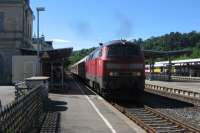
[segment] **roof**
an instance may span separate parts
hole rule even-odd
[[[40,56],[42,59],[43,60],[49,61],[56,60],[61,60],[66,59],[71,55],[73,48],[63,48],[61,49],[56,49],[50,50],[40,51]],[[24,49],[20,49],[22,53],[22,55],[37,55],[37,51],[36,50]]]
[[[197,59],[191,59],[179,60],[175,60],[171,62],[171,63],[175,65],[178,64],[191,63],[200,63],[200,58],[195,58]],[[167,66],[169,63],[169,61],[161,61],[159,62],[155,62],[154,66],[156,67]]]
[[[155,58],[169,56],[177,56],[186,54],[190,54],[193,52],[189,50],[184,50],[170,51],[158,51],[148,50],[144,50],[144,54],[145,58],[148,58],[146,59],[151,58]]]
[[[124,40],[114,40],[112,41],[111,41],[103,43],[103,46],[113,45],[118,44],[125,44],[129,43],[134,44],[133,42]]]
[[[41,51],[40,55],[43,60],[60,60],[68,58],[71,54],[73,49],[74,48],[66,48],[64,49],[55,49],[51,50]],[[42,56],[47,53],[49,57],[47,58],[43,58]]]

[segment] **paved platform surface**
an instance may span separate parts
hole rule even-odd
[[[175,88],[183,90],[187,90],[196,92],[200,93],[200,82],[193,82],[189,81],[183,82],[179,81],[181,82],[175,82],[171,81],[173,82],[159,81],[152,81],[146,80],[145,83],[155,85],[166,87],[171,88]]]
[[[144,133],[145,131],[122,114],[119,111],[114,108],[103,99],[85,87],[82,83],[78,83],[73,80],[72,79],[69,83],[70,86],[67,93],[65,94],[50,94],[49,97],[54,104],[55,102],[54,108],[54,112],[60,112],[60,124],[59,128],[59,132],[64,133]]]
[[[9,103],[13,101],[15,97],[15,92],[14,94],[15,91],[14,86],[0,86],[0,96],[1,104],[4,106]]]

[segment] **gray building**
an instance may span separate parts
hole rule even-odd
[[[38,48],[42,51],[53,50],[53,41],[47,41],[45,40],[45,36],[43,35],[39,38],[39,42],[40,46],[39,44],[40,48]],[[35,50],[37,50],[38,38],[34,37],[32,39],[32,45]]]
[[[12,80],[12,56],[17,55],[21,55],[21,50],[19,49],[34,49],[32,43],[32,28],[34,16],[29,4],[29,0],[0,0],[0,84],[10,84]]]

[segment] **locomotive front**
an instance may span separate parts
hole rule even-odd
[[[144,57],[143,53],[141,50],[140,46],[134,44],[134,43],[126,41],[119,41],[106,46],[106,51],[104,63],[104,80],[103,84],[105,89],[104,92],[108,94],[110,93],[122,96],[128,98],[129,94],[131,97],[135,92],[136,91],[145,89],[144,88],[145,76],[145,72]]]

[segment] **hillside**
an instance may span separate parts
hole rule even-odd
[[[191,55],[189,56],[180,56],[175,58],[178,59],[196,58],[200,58],[200,32],[193,31],[189,33],[172,32],[168,34],[166,34],[162,36],[156,37],[152,37],[148,39],[144,40],[140,39],[134,40],[132,41],[137,44],[142,46],[145,50],[166,51],[177,50],[182,50],[187,49],[193,51]],[[74,51],[71,56],[70,59],[71,64],[73,64],[81,59],[90,53],[96,48],[94,46],[93,48],[87,49],[83,49],[78,51]],[[165,60],[165,58],[162,58],[158,60]]]
[[[146,40],[139,39],[133,41],[138,44],[143,46],[145,50],[165,51],[183,50],[189,50],[193,51],[192,54],[192,55],[185,57],[187,56],[182,56],[178,57],[178,59],[195,58],[200,58],[200,32],[193,31],[189,33],[172,32],[168,34],[163,35],[163,36],[156,37],[152,37]]]
[[[86,56],[94,50],[95,50],[95,47],[92,48],[79,50],[78,51],[74,51],[70,57],[70,65],[73,64],[77,62]]]

